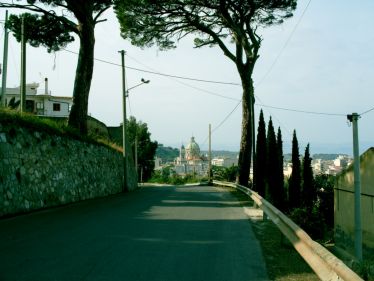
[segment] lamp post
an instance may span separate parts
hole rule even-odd
[[[127,147],[126,142],[127,138],[126,135],[127,123],[126,114],[127,116],[126,109],[126,91],[125,70],[125,60],[124,55],[125,57],[125,50],[118,51],[121,55],[122,76],[122,85],[123,105],[123,124],[122,129],[123,149],[123,167],[124,171],[123,180],[124,186],[123,184],[123,189],[125,192],[128,191],[127,178]]]
[[[148,84],[150,81],[151,80],[146,80],[143,78],[141,78],[141,83],[138,84],[132,87],[130,87],[126,92],[128,96],[129,92],[129,91],[135,88],[144,84]]]
[[[138,152],[137,145],[138,147],[137,130],[135,133],[135,144],[134,142],[135,148],[135,166],[136,178],[138,182]],[[126,97],[128,97],[129,93],[129,91],[135,88],[144,84],[148,84],[150,81],[151,80],[146,80],[143,78],[141,78],[141,83],[138,84],[128,89],[127,88],[126,95],[127,93]]]
[[[125,50],[118,51],[121,55],[122,80],[122,94],[123,102],[122,100],[123,106],[123,122],[122,131],[123,159],[123,190],[124,192],[128,191],[127,170],[127,158],[128,160],[127,153],[128,148],[127,145],[127,122],[126,101],[126,97],[128,96],[129,90],[133,89],[143,84],[146,84],[150,82],[150,80],[144,80],[142,77],[141,82],[141,83],[130,88],[126,90],[125,68]]]
[[[347,119],[352,123],[353,133],[353,148],[354,160],[353,164],[354,168],[354,218],[355,223],[354,224],[354,229],[355,237],[354,241],[355,253],[356,258],[360,261],[362,261],[362,235],[361,212],[361,190],[360,167],[359,145],[358,136],[358,120],[360,117],[360,115],[356,113],[351,114],[347,115]]]
[[[8,36],[9,32],[6,23],[7,25],[8,17],[8,10],[6,10],[5,20],[4,29],[4,37],[3,60],[2,87],[0,97],[0,107],[1,105],[5,106],[6,87],[7,77],[7,71],[8,51]]]

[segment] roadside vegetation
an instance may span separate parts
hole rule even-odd
[[[170,184],[173,185],[182,185],[190,183],[197,183],[205,181],[208,181],[208,179],[204,177],[199,176],[190,174],[183,176],[176,174],[174,170],[173,171],[172,166],[166,166],[159,170],[154,171],[151,178],[147,181],[150,183]]]
[[[83,135],[77,130],[67,125],[67,120],[65,119],[58,120],[50,118],[36,116],[32,114],[24,113],[21,114],[20,112],[15,110],[4,108],[0,108],[0,116],[1,124],[11,124],[13,128],[20,127],[24,127],[29,129],[32,131],[37,131],[67,137],[78,140],[86,142],[105,146],[118,151],[122,153],[122,147],[119,146],[105,138],[94,134]]]
[[[316,281],[320,279],[317,276],[294,248],[283,235],[271,220],[263,220],[256,217],[250,217],[253,230],[257,239],[260,243],[269,279],[279,281]],[[254,203],[248,196],[232,188],[232,192],[236,197],[242,206],[252,208]]]
[[[262,110],[261,109],[259,119],[256,148],[255,167],[254,180],[251,188],[288,216],[311,236],[315,240],[324,243],[333,243],[334,206],[333,197],[334,176],[321,174],[314,176],[311,164],[310,147],[309,143],[305,148],[304,155],[300,155],[298,141],[296,131],[293,132],[291,161],[292,167],[292,174],[288,177],[284,177],[283,170],[284,159],[282,134],[280,128],[275,132],[271,117],[269,119],[267,129]]]

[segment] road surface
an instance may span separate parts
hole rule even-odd
[[[117,281],[232,281],[268,280],[260,246],[253,233],[250,222],[236,198],[225,188],[207,187],[146,187],[134,192],[84,202],[7,219],[0,220],[0,281],[7,281],[76,281]]]

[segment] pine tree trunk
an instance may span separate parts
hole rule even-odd
[[[69,122],[69,126],[78,129],[80,133],[87,134],[87,122],[88,100],[93,72],[94,60],[94,48],[95,44],[94,29],[95,25],[92,19],[89,18],[80,24],[80,32],[79,36],[80,42],[80,47],[73,92],[73,105],[70,113]]]
[[[243,92],[242,101],[242,129],[240,147],[239,157],[238,164],[238,174],[237,181],[240,185],[247,186],[249,185],[249,178],[251,165],[252,145],[253,140],[252,131],[252,120],[253,114],[252,109],[252,105],[254,94],[253,81],[247,71],[239,71],[242,79]]]

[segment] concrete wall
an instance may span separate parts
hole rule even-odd
[[[336,245],[344,249],[354,255],[354,181],[353,166],[351,166],[338,176],[336,181],[334,193],[335,217],[335,237]],[[361,218],[362,222],[362,231],[364,255],[374,255],[374,148],[369,148],[361,157],[360,162],[361,184],[361,210],[362,214]]]
[[[122,192],[123,186],[123,162],[122,153],[110,148],[101,145],[88,143],[53,134],[28,129],[6,124],[0,122],[0,217],[47,207],[55,206],[92,198],[105,196]],[[130,172],[128,178],[130,189],[136,188],[136,180],[133,165],[129,164]]]

